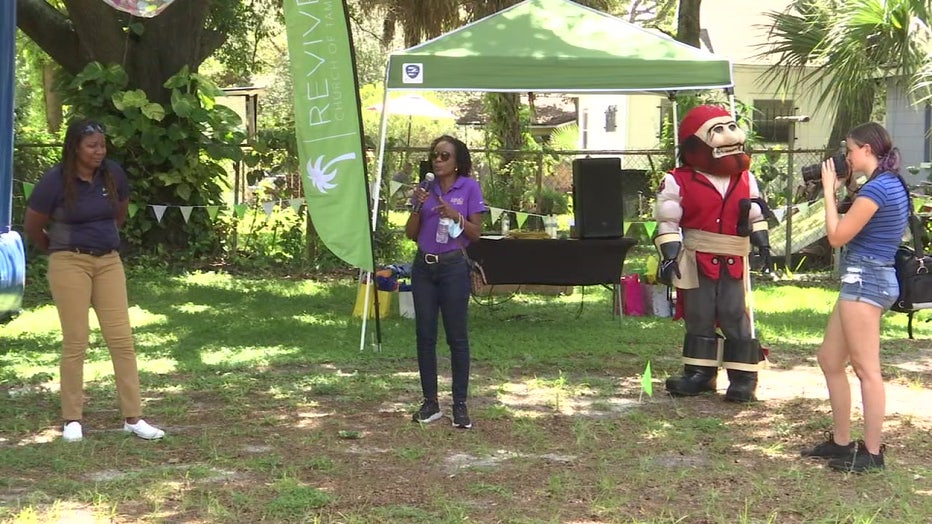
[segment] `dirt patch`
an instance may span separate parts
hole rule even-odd
[[[151,520],[182,522],[294,522],[316,518],[322,522],[546,522],[605,523],[631,520],[720,523],[737,521],[735,515],[746,515],[749,522],[851,521],[852,509],[874,500],[909,500],[860,513],[879,512],[877,522],[908,521],[932,492],[932,393],[927,388],[930,352],[921,352],[885,363],[904,374],[888,376],[886,440],[891,474],[848,483],[821,463],[799,460],[798,450],[819,438],[831,422],[823,376],[812,361],[761,371],[757,404],[735,405],[721,400],[728,377],[721,373],[719,393],[690,398],[672,398],[664,394],[662,380],[654,380],[654,397],[643,396],[638,376],[608,368],[598,377],[514,375],[502,382],[499,371],[476,365],[470,411],[475,427],[466,431],[451,428],[448,396],[440,397],[446,417],[426,427],[409,421],[417,382],[372,398],[353,398],[345,394],[309,396],[299,404],[245,396],[240,411],[229,411],[229,401],[214,391],[189,392],[198,409],[179,413],[165,427],[170,436],[161,443],[140,443],[109,430],[114,412],[91,412],[87,418],[89,430],[85,450],[97,454],[87,470],[58,472],[41,464],[20,472],[0,490],[0,501],[12,505],[51,488],[62,479],[119,493],[128,485],[146,495],[116,502],[112,522]],[[1,447],[46,446],[60,464],[71,448],[47,441],[54,428],[33,434],[8,437]],[[81,505],[61,509],[77,520],[100,509]],[[855,375],[849,374],[857,429],[860,399]],[[309,493],[327,497],[322,507],[301,505]],[[450,377],[442,377],[441,391],[447,391]]]

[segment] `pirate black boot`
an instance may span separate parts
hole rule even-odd
[[[730,384],[724,397],[726,401],[742,403],[756,402],[757,372],[752,372],[732,369],[728,369],[727,372]]]
[[[763,359],[763,354],[758,339],[726,339],[724,342],[723,365],[727,370],[730,383],[725,395],[725,401],[745,403],[756,401],[756,391],[758,375],[757,371],[759,364]]]
[[[666,380],[666,389],[672,396],[694,396],[704,392],[716,391],[716,379],[718,370],[717,363],[717,355],[718,339],[714,337],[706,337],[687,334],[684,340],[683,356],[685,361],[694,363],[684,364],[684,374],[680,377],[672,377]]]

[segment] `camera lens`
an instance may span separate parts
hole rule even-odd
[[[837,178],[846,178],[848,175],[848,166],[845,153],[837,153],[830,158],[833,160]],[[802,167],[801,170],[803,180],[807,182],[817,181],[821,179],[821,164],[818,163]]]

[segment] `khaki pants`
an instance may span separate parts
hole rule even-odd
[[[81,420],[84,400],[83,383],[83,369],[85,356],[89,343],[89,307],[93,307],[111,356],[121,412],[125,418],[141,416],[139,381],[132,331],[129,320],[125,273],[119,254],[115,252],[99,257],[69,252],[56,252],[50,255],[47,276],[51,292],[59,314],[62,332],[62,355],[60,367],[62,413],[64,420]]]

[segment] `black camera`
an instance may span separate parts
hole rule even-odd
[[[833,160],[837,179],[847,178],[849,171],[845,152],[838,152],[830,158]],[[801,171],[803,179],[806,182],[821,181],[821,163],[818,163],[802,167]]]

